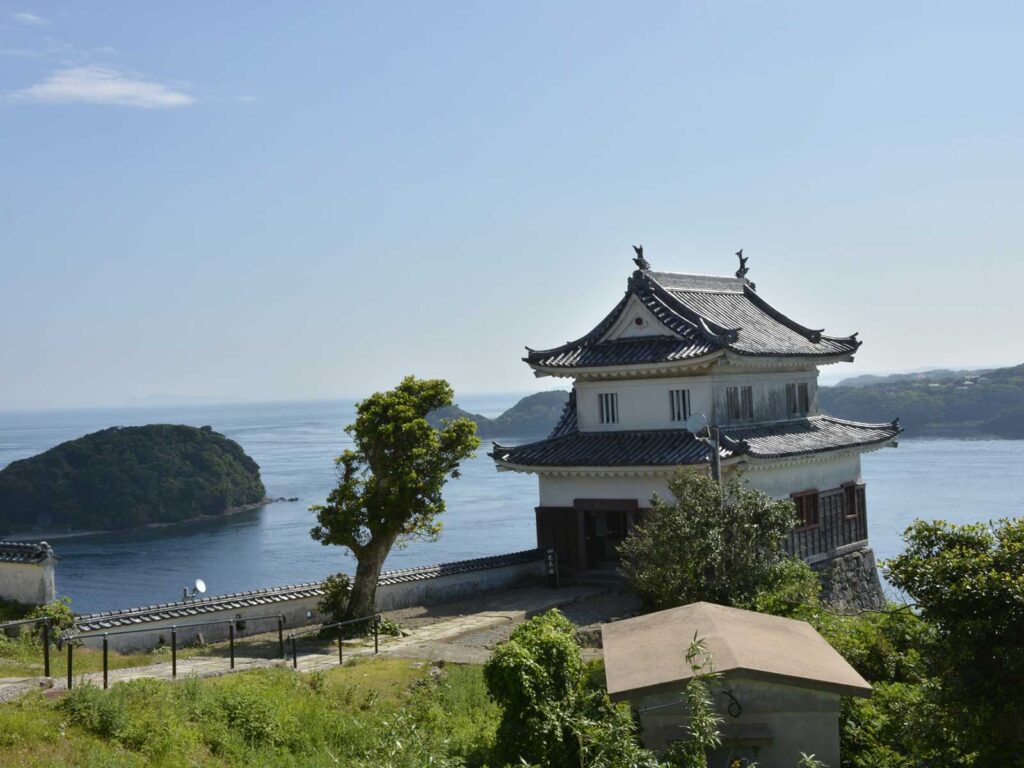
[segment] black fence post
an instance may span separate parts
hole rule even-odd
[[[43,620],[42,636],[44,659],[44,676],[49,678],[51,673],[50,658],[50,618],[46,616]]]
[[[103,688],[105,691],[108,687],[108,634],[104,633],[102,642],[103,662]]]
[[[171,632],[171,644],[172,666],[172,679],[176,679],[177,671],[177,636],[176,627],[172,625]]]
[[[343,664],[343,650],[344,628],[343,626],[339,625],[338,630],[339,659],[339,665]]]
[[[234,622],[229,624],[229,637],[230,659],[230,669],[235,669],[235,629]]]
[[[374,652],[376,655],[379,651],[379,634],[380,616],[374,616],[373,619],[374,647]]]
[[[286,659],[283,629],[284,623],[284,618],[282,614],[277,617],[278,628],[279,654],[281,659]]]
[[[293,659],[293,668],[297,670],[297,654],[296,639],[294,634],[290,635],[291,647]]]
[[[73,643],[70,637],[67,640],[67,689],[70,691],[73,685]]]

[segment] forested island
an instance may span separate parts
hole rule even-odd
[[[266,494],[257,463],[235,442],[209,428],[173,425],[152,425],[136,427],[111,427],[59,445],[33,457],[13,462],[0,472],[0,533],[118,530],[219,515],[230,509],[263,501]]]
[[[839,417],[862,421],[883,422],[899,416],[908,436],[983,437],[1024,438],[1024,364],[1013,367],[979,371],[936,370],[913,374],[900,374],[887,377],[859,377],[845,381],[834,387],[822,387],[819,391],[820,404],[823,411]]]
[[[564,390],[552,390],[526,396],[495,419],[466,411],[456,405],[434,411],[427,418],[433,426],[438,427],[443,419],[467,418],[476,423],[479,437],[541,437],[550,433],[563,412],[569,393]]]

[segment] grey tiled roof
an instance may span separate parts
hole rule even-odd
[[[604,432],[580,432],[573,430],[540,441],[513,447],[505,447],[495,444],[491,455],[497,462],[514,467],[643,467],[703,464],[710,460],[710,448],[686,430],[639,430]],[[878,444],[892,440],[901,430],[897,423],[881,424],[863,424],[822,416],[742,428],[725,428],[721,429],[720,454],[723,459],[745,456],[752,458],[780,458]]]
[[[275,615],[275,604],[291,600],[323,596],[322,582],[317,581],[211,597],[198,600],[158,604],[136,608],[85,614],[76,617],[76,631],[83,632],[117,629],[157,621],[180,619],[184,622],[201,621],[204,614],[226,610],[257,609],[259,614]],[[380,586],[404,583],[531,562],[543,558],[543,550],[536,549],[449,563],[383,572],[379,581]]]
[[[0,541],[0,562],[32,564],[41,563],[54,553],[46,542],[35,543],[21,542],[6,542]]]
[[[746,279],[645,271],[637,270],[630,278],[625,296],[601,322],[586,335],[559,347],[545,350],[529,350],[525,360],[534,367],[562,369],[675,362],[697,358],[725,349],[742,355],[824,358],[849,356],[861,346],[855,335],[841,338],[824,335],[822,331],[806,328],[774,309],[757,294],[752,284]],[[621,316],[631,297],[637,298],[662,326],[663,335],[605,341],[601,340]]]
[[[897,420],[890,423],[860,423],[823,415],[814,417],[745,428],[728,428],[723,430],[724,439],[738,453],[755,458],[775,458],[801,455],[854,447],[867,446],[890,441],[903,431]]]

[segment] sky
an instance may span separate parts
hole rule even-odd
[[[0,411],[119,404],[157,394],[239,401],[357,397],[394,385],[405,374],[446,377],[459,392],[521,392],[567,385],[564,380],[536,380],[521,359],[524,347],[549,348],[588,331],[622,296],[638,243],[656,270],[731,275],[742,247],[760,295],[801,323],[865,340],[856,362],[827,368],[828,377],[929,367],[1006,365],[1023,362],[1024,99],[1020,99],[1024,6],[1018,3],[574,2],[458,3],[0,2]]]

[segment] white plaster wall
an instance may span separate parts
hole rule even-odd
[[[663,336],[679,338],[677,334],[672,333],[634,296],[630,300],[617,321],[602,337],[602,341],[624,338]]]
[[[741,386],[752,386],[754,418],[752,423],[783,420],[793,418],[787,411],[786,386],[790,383],[808,383],[810,406],[809,415],[819,414],[817,388],[817,369],[776,373],[734,373],[718,368],[712,377],[713,397],[713,406],[709,406],[709,419],[713,413],[714,423],[725,426],[730,423],[726,403],[726,391],[728,387]]]
[[[712,423],[723,425],[730,424],[726,407],[726,388],[734,386],[752,386],[754,402],[754,423],[792,419],[786,408],[786,386],[790,383],[807,383],[809,387],[810,405],[809,415],[819,414],[816,369],[775,373],[733,373],[719,369],[714,374],[658,378],[575,382],[578,423],[581,431],[617,431],[635,429],[679,429],[683,425],[670,419],[669,391],[673,389],[689,389],[691,394],[691,412],[703,415]],[[601,424],[599,418],[598,394],[617,393],[619,422],[615,424]]]
[[[545,574],[543,558],[530,562],[412,581],[380,585],[377,592],[377,611],[384,611],[442,602],[543,578]],[[128,634],[113,634],[118,628],[111,628],[108,640],[109,649],[119,651],[146,650],[170,644],[172,626],[204,621],[230,621],[243,617],[284,615],[285,634],[297,628],[326,621],[316,610],[320,597],[303,597],[249,607],[226,608],[193,616],[155,621],[146,624],[147,631]],[[228,640],[228,623],[197,627],[182,627],[176,631],[179,648],[194,644],[200,632],[208,643]],[[246,622],[245,628],[236,632],[236,638],[277,631],[276,619]],[[102,648],[103,629],[80,634],[86,646]],[[306,611],[312,612],[312,618],[307,620]]]
[[[669,391],[675,389],[690,389],[691,411],[696,414],[705,414],[709,419],[712,412],[712,399],[711,376],[693,376],[649,379],[577,382],[575,386],[577,402],[577,417],[580,431],[616,431],[636,429],[681,429],[683,423],[671,421]],[[599,417],[598,394],[612,392],[617,393],[619,422],[615,424],[600,424]]]
[[[861,482],[861,466],[859,453],[827,459],[789,465],[777,465],[762,470],[749,466],[739,468],[744,482],[751,487],[776,498],[786,498],[792,493],[815,489],[822,491],[836,488],[847,482]]]
[[[814,489],[822,491],[835,488],[849,482],[861,482],[861,467],[859,454],[854,454],[799,464],[774,466],[763,469],[740,465],[726,471],[739,471],[744,482],[750,487],[761,491],[775,498],[788,498],[792,493]],[[606,477],[602,476],[567,476],[539,475],[539,506],[572,507],[575,499],[635,499],[640,507],[648,507],[654,492],[665,499],[672,498],[667,486],[673,470],[659,476]]]
[[[580,477],[540,476],[539,486],[540,506],[572,507],[575,499],[579,498],[594,499],[635,499],[640,507],[649,507],[654,492],[663,498],[671,498],[667,484],[670,474],[659,477]]]
[[[41,605],[54,600],[54,575],[52,559],[39,564],[0,562],[0,598],[11,600],[28,605]]]

